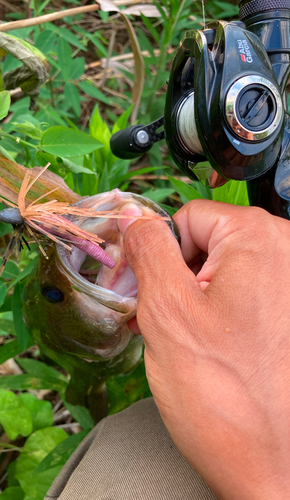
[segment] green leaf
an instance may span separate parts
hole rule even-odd
[[[17,339],[10,341],[5,344],[1,346],[0,353],[0,365],[9,359],[23,352],[23,349],[21,345]]]
[[[114,124],[112,131],[112,135],[113,134],[122,129],[125,129],[127,125],[128,120],[132,112],[134,105],[132,104],[117,120]]]
[[[11,487],[6,488],[0,496],[0,500],[23,500],[25,494],[21,487],[15,486]]]
[[[78,83],[78,84],[82,91],[86,94],[87,94],[104,103],[110,105],[112,104],[110,100],[95,86],[87,81],[82,81]]]
[[[172,185],[175,190],[180,196],[184,204],[185,203],[194,199],[201,199],[202,197],[193,187],[181,181],[174,178],[167,174],[167,176]]]
[[[87,35],[89,39],[95,45],[102,55],[106,58],[108,57],[108,50],[104,47],[103,43],[100,42],[98,36],[97,37],[98,33],[96,32],[95,31],[94,35],[87,33]]]
[[[3,155],[4,156],[11,161],[14,162],[14,160],[12,156],[10,154],[5,148],[0,145],[0,151]],[[3,235],[1,229],[0,231],[0,235]],[[8,224],[5,224],[3,223],[4,226],[8,226]],[[10,232],[11,230],[11,225],[10,227],[10,231],[7,232]],[[7,234],[6,232],[5,234]]]
[[[47,365],[43,362],[28,358],[20,358],[16,360],[20,366],[30,374],[40,378],[43,378],[52,382],[63,382],[66,384],[68,381],[67,377],[60,372],[53,368]]]
[[[29,262],[29,263],[23,270],[20,274],[18,268],[18,274],[15,279],[11,282],[8,288],[8,291],[12,288],[18,283],[29,275],[33,269],[38,260],[39,257],[38,256]]]
[[[34,474],[38,474],[45,471],[57,466],[63,466],[78,446],[86,436],[90,430],[84,430],[68,437],[57,445],[42,461],[37,467],[34,472]]]
[[[1,283],[0,286],[0,306],[2,305],[5,299],[6,295],[7,288],[5,284],[6,283]],[[1,327],[1,322],[0,324],[0,329]]]
[[[82,406],[77,405],[73,405],[64,400],[64,404],[65,406],[69,411],[73,417],[80,425],[84,430],[91,430],[94,426],[95,424],[92,418],[88,409]]]
[[[213,189],[213,200],[236,205],[248,206],[249,202],[246,182],[242,181],[237,181],[231,180],[222,186],[218,188]]]
[[[116,179],[112,179],[111,182],[111,189],[118,187],[124,182],[138,175],[142,175],[156,170],[160,170],[160,167],[144,167],[144,168],[131,171],[123,175],[118,176]]]
[[[61,72],[63,76],[65,81],[68,81],[70,76],[72,65],[72,53],[71,48],[68,42],[62,38],[59,38],[57,45],[57,50],[58,60],[61,70]]]
[[[35,42],[35,46],[42,52],[46,54],[53,50],[55,43],[57,39],[56,33],[50,30],[46,29],[46,30],[41,31]]]
[[[84,74],[85,70],[85,61],[84,57],[73,58],[73,63],[71,71],[70,78],[72,80],[76,80],[78,79]]]
[[[44,427],[48,427],[53,425],[53,409],[51,403],[48,401],[40,400],[35,396],[27,392],[19,395],[19,397],[30,413],[32,420],[33,427],[33,431],[44,428]]]
[[[4,331],[7,334],[16,336],[14,325],[12,320],[6,318],[2,318],[1,316],[0,323],[0,331]]]
[[[85,51],[87,50],[84,44],[82,44],[79,40],[70,30],[63,27],[58,27],[57,30],[58,34],[64,39],[72,45],[78,48],[83,51]]]
[[[175,189],[165,188],[159,188],[157,189],[151,189],[142,193],[142,195],[158,203],[162,202],[164,200],[169,196],[175,192]]]
[[[100,193],[110,191],[111,187],[110,185],[110,181],[108,171],[107,164],[105,164],[101,177],[98,184],[98,192]]]
[[[2,275],[2,278],[8,279],[12,279],[18,276],[20,272],[18,267],[16,263],[12,261],[8,261],[5,266],[5,268]],[[2,263],[2,258],[1,261]]]
[[[19,342],[24,350],[27,348],[28,341],[31,339],[29,332],[23,320],[22,315],[21,307],[22,303],[21,299],[22,287],[18,282],[14,289],[13,298],[13,315],[15,331]]]
[[[61,381],[53,380],[54,381],[49,380],[29,374],[24,374],[20,375],[14,375],[2,377],[0,379],[0,388],[5,389],[9,389],[17,391],[20,390],[34,390],[45,389],[54,390],[62,393],[65,392],[67,384]],[[19,361],[19,359],[16,360]]]
[[[72,107],[74,111],[78,118],[80,116],[81,110],[80,96],[77,89],[75,85],[71,83],[66,83],[65,87],[64,88],[64,92],[65,98],[69,106],[67,107]]]
[[[72,172],[77,173],[83,173],[91,175],[91,174],[96,175],[96,173],[92,170],[86,167],[84,167],[67,159],[58,157],[61,161],[60,164],[64,168],[66,168]]]
[[[1,120],[6,117],[9,111],[11,100],[9,91],[4,91],[0,92],[0,120]]]
[[[32,432],[32,421],[30,413],[23,403],[20,398],[16,396],[13,392],[0,389],[0,422],[8,436],[11,440],[15,440],[18,435],[27,436]]]
[[[173,217],[173,216],[178,210],[177,208],[161,203],[160,206],[166,211],[167,211],[170,216]]]
[[[26,494],[25,499],[28,500],[39,500],[44,498],[48,490],[54,479],[61,469],[61,466],[55,467],[36,475],[32,474],[39,464],[58,444],[67,438],[67,435],[63,429],[55,427],[47,427],[33,433],[26,441],[22,452],[18,459],[16,467],[16,476],[22,488]]]
[[[152,36],[159,46],[160,42],[160,38],[158,33],[156,29],[148,18],[141,13],[141,18],[144,23],[146,27],[150,32]]]
[[[59,126],[55,126],[48,129],[44,134],[42,138],[41,145],[42,149],[46,152],[53,154],[53,155],[67,158],[81,156],[90,153],[103,146],[101,143],[92,137],[82,132]]]
[[[108,392],[109,402],[109,409],[108,414],[110,415],[118,412],[126,408],[137,401],[151,396],[151,394],[145,372],[144,360],[138,364],[135,370],[128,375],[119,375],[109,380],[106,384]]]

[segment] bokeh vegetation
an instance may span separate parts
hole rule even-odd
[[[7,157],[29,168],[51,163],[50,169],[62,177],[71,189],[84,197],[117,188],[142,194],[161,204],[172,214],[184,203],[194,198],[203,197],[238,204],[248,204],[245,183],[231,182],[213,191],[182,176],[171,159],[164,141],[155,145],[149,153],[132,162],[118,159],[110,152],[109,143],[112,133],[134,122],[147,124],[163,115],[167,80],[174,51],[186,30],[204,27],[204,21],[216,18],[236,18],[238,11],[235,1],[207,0],[204,10],[201,1],[183,0],[155,0],[138,5],[133,1],[115,0],[114,9],[105,1],[101,3],[101,9],[41,22],[29,27],[26,20],[75,7],[93,6],[95,2],[76,0],[15,0],[11,2],[0,2],[1,22],[24,21],[20,28],[0,31],[1,72],[0,77],[0,151]],[[69,406],[64,396],[68,380],[66,373],[42,360],[21,318],[21,290],[37,259],[37,250],[33,247],[31,252],[24,248],[19,262],[14,258],[8,262],[0,281],[0,475],[1,500],[41,500],[55,477],[73,451],[94,425],[86,408]],[[131,375],[114,377],[108,384],[110,414],[119,411],[139,399],[150,396],[143,363]],[[39,69],[23,72],[22,48],[31,52],[31,62],[42,61],[48,80],[43,85]],[[1,256],[11,237],[11,225],[0,224]],[[58,140],[61,133],[66,138],[60,147]],[[14,51],[16,44],[21,50]],[[99,142],[102,147],[93,146]]]

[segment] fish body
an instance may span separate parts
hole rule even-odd
[[[107,403],[105,383],[108,378],[120,373],[128,373],[136,366],[142,353],[142,336],[134,336],[126,324],[136,314],[137,298],[137,284],[135,276],[125,260],[122,250],[122,236],[118,230],[116,219],[100,218],[90,218],[82,219],[75,217],[70,220],[82,228],[97,235],[104,240],[103,248],[116,264],[113,270],[95,261],[79,248],[73,247],[72,252],[58,244],[52,243],[45,249],[49,259],[40,256],[39,263],[29,278],[23,293],[23,313],[24,319],[43,355],[52,359],[69,373],[71,378],[66,395],[67,402],[87,406],[96,422],[107,414]],[[167,213],[156,203],[144,197],[116,189],[112,191],[80,200],[75,206],[96,211],[118,210],[122,212],[123,207],[138,207],[144,216],[169,217]],[[177,238],[179,233],[173,221],[170,217],[167,223]]]

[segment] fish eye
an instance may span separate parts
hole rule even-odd
[[[59,303],[63,301],[64,299],[64,295],[62,291],[58,288],[54,286],[46,286],[42,288],[41,293],[46,300],[51,303]]]

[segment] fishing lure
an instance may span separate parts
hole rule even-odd
[[[48,163],[30,183],[31,173],[28,169],[25,175],[18,196],[18,204],[5,200],[0,197],[0,201],[7,207],[0,212],[0,221],[9,223],[14,227],[14,232],[11,240],[4,254],[0,268],[0,277],[14,248],[19,246],[20,251],[26,245],[29,249],[29,244],[24,235],[25,232],[29,234],[37,244],[43,255],[47,258],[48,257],[35,232],[40,233],[71,251],[72,245],[80,249],[109,268],[113,268],[115,264],[114,260],[106,253],[104,249],[99,245],[105,242],[95,234],[89,232],[82,229],[70,220],[70,216],[85,217],[130,218],[138,219],[136,218],[150,219],[150,217],[138,216],[133,216],[118,214],[117,211],[105,211],[97,212],[90,209],[84,209],[70,205],[66,202],[60,202],[57,199],[42,203],[38,203],[42,199],[51,194],[58,189],[57,187],[38,198],[26,206],[26,198],[27,194],[33,185],[47,169],[50,164]]]

